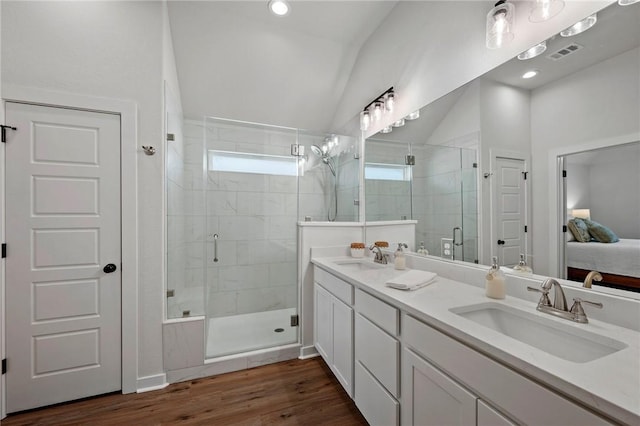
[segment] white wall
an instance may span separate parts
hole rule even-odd
[[[566,164],[565,169],[567,172],[567,209],[579,209],[590,208],[591,204],[591,200],[589,188],[589,166],[582,164]]]
[[[3,2],[2,25],[2,79],[3,85],[9,84],[116,99],[133,100],[138,105],[138,145],[153,145],[159,152],[154,156],[145,156],[140,148],[138,154],[139,271],[138,318],[138,378],[163,374],[162,355],[163,284],[163,195],[164,161],[162,80],[163,60],[163,25],[162,4],[158,2],[108,2]]]
[[[550,179],[553,174],[551,153],[561,150],[568,154],[574,145],[576,151],[597,147],[609,140],[634,135],[636,141],[640,132],[640,78],[640,49],[636,48],[532,91],[531,105],[532,185],[533,217],[533,253],[537,255],[535,261],[536,273],[555,275],[556,251],[548,249],[556,242],[550,240],[553,231],[549,230],[550,188],[554,184]]]

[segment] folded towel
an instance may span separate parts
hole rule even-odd
[[[413,290],[432,284],[437,275],[436,273],[419,270],[411,270],[407,272],[387,281],[385,286],[403,290]]]

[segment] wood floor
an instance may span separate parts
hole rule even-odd
[[[138,394],[112,394],[12,415],[1,421],[3,426],[26,425],[175,425],[362,425],[368,425],[364,419],[320,357],[304,360],[293,360],[247,370],[181,383],[173,384],[162,390]]]

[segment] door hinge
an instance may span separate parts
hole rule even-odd
[[[528,232],[528,228],[526,224],[524,227],[524,232],[527,233]]]
[[[172,297],[176,296],[175,295],[175,290],[171,289],[166,291],[166,296],[167,298]]]
[[[522,172],[524,180],[527,180],[528,174],[529,172],[524,171]]]
[[[291,144],[291,156],[301,157],[304,156],[304,147],[303,145],[295,144]]]
[[[1,366],[1,374],[3,375],[7,373],[7,359],[5,358],[6,359],[2,359]]]
[[[567,172],[568,171],[564,170],[562,172],[562,177],[565,178],[567,177]]]
[[[411,166],[415,165],[415,156],[410,154],[405,156],[405,165],[407,165]]]
[[[1,248],[1,258],[6,258],[7,246],[7,244],[6,243],[2,243]]]
[[[474,168],[478,168],[478,163],[473,163],[472,167]]]
[[[167,133],[166,136],[166,140],[169,141],[175,141],[175,134],[171,133]]]
[[[291,315],[290,319],[290,323],[291,327],[295,327],[299,325],[299,317],[296,313],[296,315]]]
[[[567,226],[565,225],[563,225],[562,230],[563,233],[566,233],[567,231]]]
[[[17,128],[12,126],[4,125],[0,125],[1,132],[1,136],[0,138],[1,142],[6,143],[6,130],[9,129],[15,131],[17,130]]]

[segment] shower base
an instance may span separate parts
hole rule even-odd
[[[206,358],[213,358],[236,354],[271,347],[297,343],[298,339],[298,327],[290,327],[290,316],[296,314],[297,308],[284,309],[223,317],[209,319],[206,346]]]

